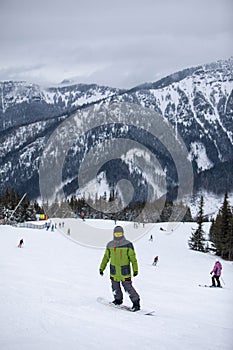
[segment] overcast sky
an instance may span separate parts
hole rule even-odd
[[[53,84],[58,83],[65,79],[75,77],[77,82],[84,83],[94,83],[116,87],[128,88],[147,81],[155,81],[159,78],[181,69],[233,56],[233,27],[232,22],[233,0],[91,0],[67,0],[63,1],[51,0],[0,0],[0,80],[25,80],[29,82],[49,83]]]

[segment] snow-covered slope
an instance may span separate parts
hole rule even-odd
[[[103,278],[99,274],[98,269],[104,250],[89,248],[76,244],[57,231],[53,232],[41,230],[0,226],[1,251],[0,258],[0,293],[1,297],[0,314],[0,349],[5,350],[9,349],[40,350],[44,349],[55,350],[118,349],[122,347],[128,349],[194,350],[198,349],[225,350],[232,349],[233,337],[232,316],[233,264],[222,260],[224,285],[223,289],[201,288],[197,284],[210,284],[210,271],[216,258],[208,254],[198,253],[188,250],[187,241],[194,224],[177,224],[173,226],[164,223],[141,228],[141,235],[147,234],[134,243],[139,265],[139,275],[133,279],[134,286],[140,294],[142,307],[146,309],[155,309],[156,317],[143,316],[136,313],[128,313],[103,306],[95,300],[99,296],[112,300],[107,267]],[[80,220],[76,220],[76,226],[71,232],[72,239],[74,232],[82,232],[83,237],[97,227],[101,227],[104,235],[111,237],[114,223],[109,221],[93,221],[84,223]],[[132,224],[123,223],[127,237],[133,237],[135,230]],[[66,236],[70,221],[56,219],[57,225],[61,221],[65,221],[64,232]],[[151,264],[155,255],[159,255],[159,263],[156,268]],[[20,238],[24,238],[25,245],[22,249],[16,248]],[[129,298],[125,295],[124,304],[131,305]],[[154,239],[152,243],[148,239],[152,233]],[[161,226],[168,231],[160,231]]]

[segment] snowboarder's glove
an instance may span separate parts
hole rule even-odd
[[[104,271],[100,270],[100,275],[103,276],[103,272]]]
[[[138,272],[136,270],[133,275],[135,278],[138,274]]]

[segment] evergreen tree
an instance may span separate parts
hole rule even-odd
[[[222,250],[221,255],[223,259],[228,259],[232,257],[232,252],[233,254],[232,247],[232,213],[228,200],[228,195],[226,192],[224,199],[223,205],[221,210],[222,218],[222,228],[221,232],[222,240]]]
[[[204,201],[203,196],[201,196],[199,210],[197,220],[198,227],[194,232],[190,238],[189,243],[189,245],[190,249],[203,252],[205,251],[205,243],[203,227],[203,223],[204,219],[203,212]]]
[[[167,201],[166,199],[165,205],[162,210],[160,217],[160,221],[164,222],[169,221],[169,219],[172,213],[173,209],[173,202],[171,201]]]
[[[17,200],[17,196],[13,187],[11,190],[11,209],[14,210],[18,203]]]
[[[10,208],[10,201],[11,203],[10,197],[10,193],[8,188],[7,186],[5,194],[5,198],[4,203],[6,208]]]
[[[58,217],[59,207],[60,207],[59,204],[58,198],[56,197],[54,202],[50,205],[47,211],[49,217]]]
[[[69,217],[73,217],[75,211],[71,207],[71,205],[70,205],[68,200],[63,200],[60,204],[59,214],[58,217],[63,218]],[[73,203],[74,205],[74,200]]]
[[[189,222],[193,221],[191,211],[189,207],[187,207],[187,210],[183,218],[183,222]]]
[[[36,215],[35,217],[36,212],[34,208],[34,205],[30,203],[30,201],[27,195],[25,197],[16,211],[14,215],[14,219],[17,219],[17,222],[32,221],[36,220]]]
[[[220,256],[224,259],[233,260],[233,214],[232,209],[229,204],[228,195],[229,194],[225,193],[223,204],[219,211],[215,221],[213,221],[210,229],[209,236],[210,234],[210,239],[213,243],[215,248],[216,255]]]
[[[0,223],[3,222],[4,216],[4,199],[2,195],[0,195]]]
[[[113,188],[110,192],[109,198],[109,202],[113,202],[115,199],[115,195],[114,190]]]
[[[35,200],[33,204],[35,212],[37,213],[35,214],[44,214],[44,212],[43,208],[40,207],[39,203]]]

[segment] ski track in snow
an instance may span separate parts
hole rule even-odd
[[[216,259],[213,255],[189,251],[187,243],[194,223],[175,224],[161,223],[141,228],[142,238],[135,241],[134,244],[139,265],[139,275],[133,279],[133,284],[140,295],[142,308],[155,310],[155,317],[149,317],[135,313],[127,313],[99,304],[96,298],[100,296],[111,301],[113,297],[111,292],[108,265],[102,278],[99,274],[99,267],[105,248],[94,249],[79,245],[66,238],[67,227],[70,223],[69,219],[60,219],[66,223],[62,235],[58,229],[54,232],[42,230],[0,226],[1,247],[0,262],[0,293],[1,297],[0,316],[0,350],[35,350],[92,349],[96,350],[110,348],[114,350],[122,346],[126,349],[192,350],[196,349],[223,350],[232,349],[233,339],[232,311],[233,263],[222,261],[225,289],[200,288],[198,284],[210,284],[210,272]],[[78,218],[71,230],[71,240],[74,229],[86,236],[92,227],[102,227],[112,237],[113,222],[109,221],[94,220],[84,223]],[[135,231],[132,223],[121,223],[125,228],[126,238],[132,239]],[[159,263],[155,268],[152,264],[155,255],[159,255]],[[124,294],[124,305],[132,306],[128,296]],[[22,237],[25,243],[22,249],[16,247]],[[152,233],[154,242],[148,241]],[[160,231],[161,226],[167,231]],[[208,230],[209,223],[205,226]],[[53,220],[58,223],[59,219]]]

